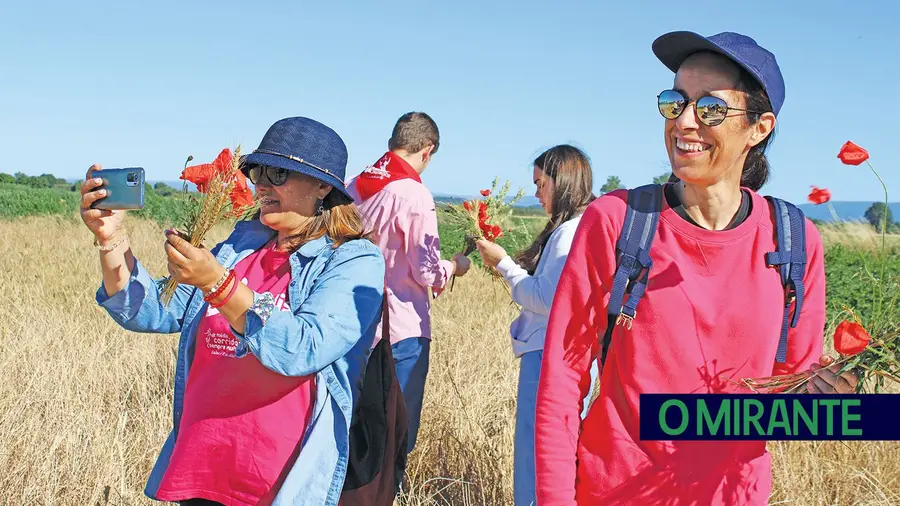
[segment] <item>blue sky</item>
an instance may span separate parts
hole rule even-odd
[[[626,186],[638,185],[667,170],[662,120],[655,107],[655,95],[672,84],[673,75],[651,54],[653,38],[670,30],[691,30],[708,35],[727,30],[748,34],[775,53],[786,79],[786,98],[770,157],[775,172],[763,191],[803,203],[811,185],[831,188],[834,200],[882,200],[882,189],[867,167],[844,167],[835,156],[847,139],[866,147],[892,193],[891,201],[900,200],[900,116],[897,112],[900,83],[900,7],[894,2],[759,1],[728,6],[719,2],[408,2],[84,2],[76,3],[0,2],[0,147],[4,148],[0,172],[51,173],[64,177],[81,177],[91,162],[114,166],[143,166],[152,180],[175,180],[188,154],[198,161],[211,161],[222,148],[237,145],[251,151],[274,120],[297,115],[312,117],[334,128],[346,142],[350,153],[348,174],[355,175],[384,152],[394,121],[407,110],[424,110],[435,118],[443,135],[441,149],[422,178],[436,194],[473,194],[497,176],[531,192],[531,160],[542,150],[562,142],[580,146],[591,156],[598,189],[608,175],[618,175]]]

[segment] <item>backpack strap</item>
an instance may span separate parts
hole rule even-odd
[[[390,339],[390,328],[388,306],[388,291],[385,285],[381,314],[382,336],[367,358],[359,398],[354,408],[348,433],[349,447],[346,472],[339,503],[344,505],[389,504],[398,491],[408,460],[407,456],[408,418],[400,384],[397,379]]]
[[[803,278],[805,273],[806,263],[805,217],[802,211],[791,203],[768,195],[766,199],[774,205],[775,230],[777,250],[766,254],[766,261],[768,266],[779,266],[781,279],[785,295],[785,301],[783,319],[776,355],[776,362],[782,363],[786,362],[788,329],[796,326],[799,320],[805,293]],[[791,315],[791,305],[795,302],[793,315]]]
[[[652,262],[650,255],[650,249],[657,229],[659,214],[662,208],[663,186],[656,184],[648,184],[628,191],[626,214],[622,230],[616,244],[616,258],[617,268],[614,275],[613,284],[607,309],[608,323],[603,340],[600,361],[601,371],[604,364],[610,343],[613,327],[621,324],[630,329],[637,312],[637,306],[646,289]]]
[[[388,289],[385,282],[385,285],[383,290],[382,313],[382,330],[381,334],[382,339],[387,339],[390,343],[390,324],[389,320],[388,297]]]

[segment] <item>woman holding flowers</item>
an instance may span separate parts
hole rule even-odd
[[[521,360],[518,384],[514,457],[514,498],[516,506],[527,506],[535,503],[534,421],[537,388],[540,375],[547,322],[556,287],[582,214],[595,197],[592,193],[592,172],[589,159],[580,149],[567,145],[558,145],[544,152],[535,159],[533,165],[533,181],[536,187],[535,195],[550,218],[545,227],[530,246],[512,259],[500,245],[485,239],[477,240],[476,245],[485,265],[496,268],[509,286],[513,300],[522,307],[520,314],[511,326],[513,354]]]
[[[181,332],[175,375],[173,427],[147,483],[145,493],[156,500],[192,504],[257,505],[337,505],[346,470],[353,401],[379,317],[383,295],[384,261],[377,247],[364,236],[361,219],[343,184],[347,155],[343,141],[332,129],[308,118],[282,119],[269,128],[258,149],[243,160],[242,170],[255,185],[259,211],[256,219],[238,222],[230,236],[210,251],[192,245],[173,230],[165,232],[169,273],[179,284],[169,305],[161,302],[159,285],[137,259],[126,238],[122,211],[91,210],[90,204],[102,196],[90,172],[82,190],[82,218],[99,243],[103,281],[96,300],[121,327],[138,332],[161,333]]]
[[[771,489],[771,460],[764,441],[650,441],[640,439],[640,393],[710,393],[741,392],[737,378],[806,371],[817,374],[809,389],[814,392],[852,392],[857,379],[851,374],[820,368],[831,361],[822,355],[825,318],[825,279],[822,241],[813,224],[806,219],[805,297],[798,325],[788,332],[786,361],[775,360],[786,300],[778,270],[767,265],[766,253],[775,250],[773,210],[757,192],[767,180],[769,169],[764,152],[770,142],[784,97],[784,84],[774,56],[746,36],[727,32],[707,38],[687,31],[662,35],[652,46],[656,56],[675,73],[674,86],[658,96],[659,111],[665,118],[664,141],[677,182],[664,184],[661,212],[649,255],[653,263],[635,320],[619,326],[606,318],[616,264],[616,246],[626,212],[627,190],[617,190],[597,199],[584,213],[559,283],[548,326],[536,411],[537,504],[544,505],[598,504],[767,504]],[[609,324],[614,325],[608,352],[600,375],[600,392],[582,423],[578,414],[590,384],[588,371],[592,361],[600,356],[601,341]]]

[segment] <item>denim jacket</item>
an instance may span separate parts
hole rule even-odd
[[[290,257],[291,280],[288,288],[290,311],[276,311],[271,295],[254,293],[254,303],[247,312],[244,336],[239,336],[238,353],[252,353],[266,367],[280,374],[292,376],[315,375],[316,391],[312,415],[300,454],[277,494],[273,506],[337,505],[344,482],[349,452],[349,429],[368,354],[373,344],[382,304],[385,264],[379,249],[368,240],[353,240],[334,248],[328,236],[307,243]],[[108,297],[102,284],[96,295],[97,301],[119,325],[128,330],[147,333],[180,333],[174,384],[173,426],[147,482],[144,494],[153,499],[168,465],[177,438],[183,406],[184,392],[193,356],[195,335],[206,306],[201,292],[192,286],[180,285],[168,307],[162,306],[157,283],[137,261],[127,285],[120,291]],[[276,234],[258,220],[238,223],[228,239],[211,250],[223,267],[231,267],[267,243]]]

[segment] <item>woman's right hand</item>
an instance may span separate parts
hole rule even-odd
[[[101,179],[93,177],[93,173],[103,170],[99,163],[88,168],[86,179],[81,186],[81,206],[80,211],[81,217],[86,226],[94,235],[99,245],[103,246],[115,238],[122,227],[125,211],[119,210],[113,210],[91,209],[92,203],[105,196],[106,190],[94,190],[103,184]]]
[[[494,268],[507,256],[507,252],[500,246],[495,243],[482,239],[476,240],[476,247],[482,258],[484,264],[490,267]]]

